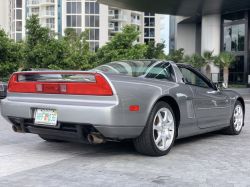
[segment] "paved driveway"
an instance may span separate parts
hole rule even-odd
[[[21,134],[12,132],[11,126],[0,116],[0,187],[25,186],[51,186],[55,187],[62,186],[73,186],[90,187],[98,186],[107,187],[113,186],[117,187],[122,186],[164,186],[164,187],[177,186],[250,186],[250,118],[249,114],[250,110],[250,96],[247,96],[248,101],[246,107],[247,109],[246,124],[240,136],[229,136],[218,133],[212,133],[179,140],[177,140],[172,150],[167,156],[159,157],[149,157],[138,154],[131,143],[110,143],[99,145],[88,145],[73,143],[55,143],[45,142],[36,135],[28,134]]]

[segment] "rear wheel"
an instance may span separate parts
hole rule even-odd
[[[231,118],[230,125],[229,127],[223,130],[223,133],[230,135],[239,135],[242,129],[244,122],[244,114],[242,105],[240,101],[236,101],[235,108],[234,106],[234,111]]]
[[[51,142],[62,142],[62,140],[59,140],[47,138],[41,135],[38,135],[40,138],[46,141]]]
[[[147,123],[141,135],[137,138],[133,140],[134,145],[137,151],[142,154],[154,156],[162,156],[167,154],[171,149],[174,143],[176,134],[176,122],[174,113],[171,107],[168,103],[164,102],[161,101],[156,104],[153,109],[150,115]]]

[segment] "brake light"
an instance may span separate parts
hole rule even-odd
[[[41,81],[40,80],[36,81],[19,82],[18,79],[18,75],[20,74],[14,74],[11,78],[9,82],[8,89],[9,92],[30,93],[40,93],[61,94],[83,95],[98,95],[109,96],[113,95],[113,92],[109,84],[105,78],[100,74],[94,74],[93,72],[94,79],[95,77],[95,82],[75,82],[73,81],[69,82],[57,81],[53,82]],[[25,73],[25,75],[33,75],[36,73],[31,73],[29,74]],[[61,73],[51,73],[50,71],[50,74],[63,74]],[[87,73],[87,75],[88,75],[92,73]],[[19,75],[23,75],[22,73]],[[81,73],[76,73],[79,74]]]

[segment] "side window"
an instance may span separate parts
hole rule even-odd
[[[169,81],[175,82],[175,74],[173,69],[170,63],[166,62],[161,62],[163,63],[160,63],[149,69],[149,70],[146,74],[145,78],[164,79],[165,79]]]
[[[183,75],[186,79],[187,80],[187,84],[191,84],[197,86],[209,88],[208,84],[204,81],[203,80],[200,76],[194,73],[188,69],[184,68],[179,68]]]

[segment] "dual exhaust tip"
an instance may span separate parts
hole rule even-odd
[[[107,143],[106,142],[106,138],[104,137],[99,133],[95,132],[90,132],[92,133],[87,135],[87,139],[90,143],[95,144]],[[24,133],[21,128],[20,126],[13,125],[12,128],[14,132],[19,133]]]

